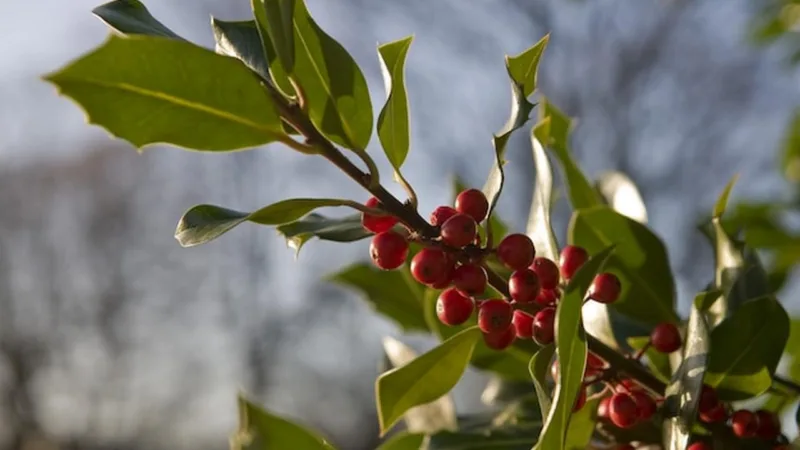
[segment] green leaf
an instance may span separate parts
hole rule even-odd
[[[574,209],[587,208],[603,204],[599,195],[570,154],[568,139],[572,126],[572,122],[570,118],[551,103],[546,98],[542,98],[539,104],[539,122],[534,126],[533,134],[545,147],[550,149],[558,160],[564,173],[569,199]]]
[[[617,245],[617,250],[607,263],[606,270],[618,276],[622,284],[620,299],[609,307],[646,324],[655,325],[663,321],[676,322],[678,318],[674,309],[675,297],[675,287],[665,247],[659,238],[644,225],[620,214],[605,206],[599,206],[574,212],[568,230],[568,240],[571,244],[583,246],[591,255],[613,244]]]
[[[589,448],[589,444],[594,433],[597,420],[597,409],[600,402],[600,397],[592,400],[588,400],[584,406],[578,411],[572,414],[569,428],[567,432],[566,444],[565,448],[569,450],[584,450]]]
[[[725,212],[730,194],[735,184],[738,180],[738,175],[734,175],[729,181],[723,190],[715,204],[712,214],[712,219],[718,219],[722,217]]]
[[[376,450],[418,450],[422,448],[422,443],[426,435],[418,433],[410,433],[406,431],[397,433],[382,443]]]
[[[691,310],[681,362],[665,392],[665,402],[664,409],[666,417],[662,426],[663,430],[663,442],[666,450],[682,450],[686,448],[697,413],[697,409],[704,379],[704,375],[709,354],[709,346],[710,342],[708,326],[704,316],[694,305]],[[698,298],[705,294],[701,293]]]
[[[184,40],[152,16],[145,6],[139,0],[115,0],[92,9],[92,13],[98,17],[113,29],[121,33],[129,35],[141,35],[158,36],[180,40]]]
[[[390,162],[397,173],[407,157],[410,145],[409,108],[404,77],[404,67],[409,48],[413,40],[413,35],[399,40],[380,45],[378,49],[387,96],[387,100],[378,117],[377,132],[385,153]]]
[[[331,218],[315,213],[310,213],[301,219],[275,227],[279,234],[285,238],[289,247],[295,250],[297,256],[306,242],[315,237],[321,240],[337,242],[353,242],[373,236],[371,232],[366,231],[361,222],[361,214],[354,214],[339,218]]]
[[[432,402],[411,408],[404,414],[403,418],[406,423],[406,428],[409,432],[430,434],[443,430],[455,431],[457,427],[457,420],[454,401],[451,395],[445,395]],[[402,366],[411,362],[417,357],[417,353],[412,349],[396,339],[386,336],[383,341],[384,352],[391,364],[391,368]]]
[[[196,150],[221,151],[253,147],[284,138],[280,120],[269,96],[255,76],[241,62],[187,42],[159,37],[134,36],[126,38],[112,35],[100,47],[78,59],[59,71],[45,76],[45,80],[57,86],[60,93],[73,99],[83,108],[90,122],[101,126],[114,135],[140,148],[148,144],[165,143]]]
[[[533,241],[537,255],[545,257],[553,261],[558,261],[559,253],[558,243],[552,228],[550,211],[551,207],[553,176],[549,160],[540,142],[532,134],[531,138],[533,158],[536,174],[536,180],[526,233]]]
[[[347,148],[364,151],[370,139],[373,119],[371,102],[365,78],[359,67],[351,56],[341,45],[322,30],[310,16],[303,0],[295,0],[294,22],[295,58],[295,68],[293,74],[303,91],[309,116],[314,125],[328,138],[334,142]]]
[[[380,434],[384,435],[410,408],[431,402],[448,393],[460,379],[468,364],[475,346],[481,336],[480,328],[474,327],[458,333],[438,346],[405,365],[381,374],[376,381],[376,399]]]
[[[530,114],[535,106],[526,99],[536,90],[538,67],[539,61],[549,41],[549,33],[531,47],[520,54],[515,56],[506,56],[506,68],[511,82],[512,102],[510,116],[502,129],[493,136],[493,143],[495,154],[495,158],[483,191],[489,201],[489,212],[487,218],[491,216],[503,187],[504,179],[503,167],[505,163],[504,156],[507,142],[513,132],[523,126],[529,119]]]
[[[331,450],[336,450],[325,438],[303,427],[284,418],[271,414],[255,404],[250,402],[240,395],[238,401],[240,416],[239,429],[232,439],[231,446],[233,450],[269,450],[276,449]]]
[[[695,308],[702,312],[708,310],[714,303],[722,293],[720,290],[714,289],[710,289],[712,290],[702,292],[695,297],[693,304]]]
[[[623,215],[643,224],[646,224],[648,220],[647,211],[640,193],[633,180],[622,172],[613,171],[602,174],[598,179],[596,183],[597,190],[611,208]]]
[[[796,109],[788,129],[783,145],[781,157],[781,164],[785,177],[789,182],[794,183],[800,182],[800,109]]]
[[[720,323],[711,333],[711,351],[705,382],[716,388],[721,399],[727,401],[743,400],[759,395],[767,390],[772,384],[772,377],[779,362],[789,336],[790,322],[787,313],[773,296],[766,296],[743,303],[734,314]]]
[[[266,80],[270,80],[269,67],[262,48],[257,25],[254,21],[224,21],[211,17],[211,23],[215,41],[215,52],[239,59],[249,68]]]
[[[294,69],[295,49],[293,26],[293,17],[295,9],[295,0],[256,0],[256,6],[263,10],[263,14],[256,14],[257,19],[260,23],[265,17],[266,23],[261,26],[266,30],[274,50],[283,67],[288,73],[292,73]]]
[[[430,437],[426,450],[530,450],[531,446],[537,439],[541,426],[541,422],[520,422],[519,424],[476,431],[440,432]]]
[[[355,289],[361,292],[369,304],[377,311],[393,321],[405,331],[427,331],[428,327],[424,316],[423,305],[423,287],[414,281],[407,270],[385,271],[380,270],[368,264],[359,263],[350,266],[328,277],[330,281]]]
[[[611,246],[598,253],[581,267],[567,286],[562,299],[557,306],[555,332],[557,357],[559,364],[559,374],[553,398],[553,405],[548,412],[542,432],[534,450],[567,450],[567,433],[574,404],[581,390],[587,354],[587,342],[581,319],[581,309],[586,293],[596,274],[602,271],[615,249]]]
[[[247,213],[207,204],[197,205],[191,208],[183,215],[178,224],[175,233],[175,237],[183,247],[190,247],[206,243],[217,238],[228,231],[246,221],[264,225],[278,225],[290,223],[301,218],[313,210],[322,207],[345,206],[351,206],[352,202],[348,200],[331,199],[296,198],[284,200],[267,206],[251,213]]]
[[[547,389],[546,377],[552,365],[552,361],[555,350],[555,345],[549,345],[540,348],[530,360],[529,369],[531,377],[533,380],[542,416],[546,418],[551,406],[551,401],[549,389]]]
[[[645,351],[644,355],[646,356],[648,365],[655,375],[663,381],[668,381],[672,375],[670,366],[669,355],[659,352],[651,347]],[[639,336],[635,337],[629,337],[626,342],[634,349],[638,351],[645,347],[650,341],[650,336]]]
[[[268,63],[270,78],[277,89],[287,96],[294,95],[295,89],[289,79],[289,73],[282,63],[272,39],[270,36],[270,21],[267,16],[267,11],[264,6],[264,2],[273,0],[251,0],[251,7],[256,24],[261,43],[262,53]]]

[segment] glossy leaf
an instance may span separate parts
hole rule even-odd
[[[555,345],[547,345],[539,349],[530,360],[529,370],[534,383],[535,388],[542,417],[546,418],[551,406],[551,395],[550,391],[547,387],[547,383],[546,378],[551,369],[553,357],[555,353]]]
[[[616,349],[620,348],[616,335],[612,319],[611,312],[607,305],[597,302],[586,302],[582,308],[582,314],[585,330],[590,334],[609,347]]]
[[[668,381],[672,375],[670,364],[669,355],[657,351],[651,347],[646,350],[644,354],[647,360],[647,364],[653,373],[655,375],[663,381]],[[628,344],[635,350],[638,351],[650,342],[650,336],[639,336],[637,337],[631,337],[627,339]]]
[[[646,208],[641,195],[633,180],[622,172],[613,171],[602,174],[598,179],[596,183],[597,189],[610,207],[621,214],[643,224],[647,224],[648,218]]]
[[[546,153],[540,142],[532,134],[531,138],[533,158],[536,176],[532,202],[526,230],[526,234],[532,239],[538,256],[546,257],[553,261],[558,261],[559,251],[557,240],[553,231],[551,223],[551,205],[553,181],[552,169]]]
[[[597,408],[601,399],[597,398],[596,399],[588,400],[580,410],[572,414],[566,440],[566,444],[565,448],[569,450],[584,450],[589,448],[589,444],[594,433],[597,420]]]
[[[322,436],[286,419],[270,413],[253,403],[240,396],[238,402],[240,417],[239,428],[231,440],[231,449],[236,450],[266,450],[286,448],[309,450],[334,450],[333,446]]]
[[[73,99],[83,108],[90,122],[101,126],[117,137],[124,139],[140,148],[148,144],[166,143],[190,149],[213,151],[227,151],[251,147],[282,139],[285,135],[271,99],[258,80],[241,62],[184,41],[156,37],[132,36],[127,38],[111,35],[99,48],[79,58],[57,72],[48,75],[44,78],[58,87],[60,93]]]
[[[98,17],[113,29],[123,34],[132,35],[141,35],[158,36],[181,40],[183,39],[152,16],[143,3],[137,0],[115,0],[92,9],[92,13]]]
[[[263,2],[272,0],[251,0],[251,7],[256,24],[262,47],[262,53],[265,59],[268,63],[269,71],[269,77],[277,89],[287,96],[296,94],[294,88],[289,79],[289,73],[282,63],[269,32],[270,23]],[[294,37],[293,28],[289,28],[291,29]],[[292,23],[294,18],[292,16]]]
[[[285,238],[289,247],[295,250],[297,256],[306,242],[315,237],[321,240],[337,242],[353,242],[373,236],[373,233],[366,231],[361,222],[361,214],[356,214],[338,218],[331,218],[313,212],[298,220],[275,227],[279,234]]]
[[[414,433],[433,433],[443,430],[455,431],[457,427],[457,421],[454,401],[451,395],[445,395],[429,403],[411,408],[403,415],[407,431]],[[417,357],[417,353],[412,349],[396,339],[386,336],[383,341],[384,352],[391,364],[391,368],[402,366],[411,362]]]
[[[314,125],[328,138],[334,142],[347,148],[361,150],[366,148],[371,136],[373,123],[372,106],[365,78],[359,67],[349,53],[336,41],[322,30],[310,16],[303,0],[295,0],[295,9],[294,14],[295,66],[293,74],[303,91],[309,116]]]
[[[426,435],[419,433],[410,433],[406,431],[402,431],[392,436],[379,446],[376,450],[420,450]]]
[[[489,201],[489,218],[491,216],[503,187],[504,179],[503,167],[505,163],[504,156],[507,142],[513,132],[523,126],[529,119],[530,114],[535,106],[526,99],[536,91],[538,64],[549,41],[549,33],[531,47],[520,54],[515,56],[506,56],[506,68],[511,82],[512,102],[510,115],[506,123],[499,132],[495,134],[492,141],[495,153],[495,158],[483,191]]]
[[[410,274],[407,270],[385,271],[380,270],[368,264],[358,263],[350,266],[328,277],[330,281],[359,291],[370,305],[378,312],[393,321],[405,331],[427,331],[428,327],[423,313],[423,287],[410,278]]]
[[[663,409],[667,412],[662,428],[665,450],[684,450],[688,444],[697,413],[698,403],[704,380],[704,374],[709,355],[710,340],[708,327],[704,316],[696,307],[692,307],[687,328],[685,343],[682,355],[682,360],[665,392],[665,404]]]
[[[408,37],[381,45],[378,48],[384,82],[387,95],[387,100],[379,115],[377,125],[377,133],[382,146],[388,159],[397,173],[407,157],[410,145],[409,108],[405,85],[404,72],[405,62],[409,48],[413,40],[413,35]]]
[[[572,410],[582,385],[587,355],[586,335],[581,322],[581,308],[587,291],[596,274],[603,270],[615,248],[611,246],[596,254],[580,268],[566,288],[562,299],[557,306],[555,332],[557,357],[559,364],[559,374],[553,398],[553,404],[548,413],[541,436],[533,450],[563,450],[567,448],[567,431],[570,426]]]
[[[293,25],[293,17],[295,9],[295,0],[257,0],[257,6],[263,9],[264,15],[256,14],[257,20],[261,21],[262,17],[266,19],[266,23],[261,26],[266,30],[277,57],[280,61],[283,67],[288,73],[292,73],[294,68],[295,48]]]
[[[720,323],[711,333],[711,346],[714,351],[710,354],[706,379],[706,383],[716,388],[721,399],[728,401],[744,400],[765,392],[772,385],[772,377],[779,362],[789,336],[790,322],[787,313],[774,297],[767,296],[745,302],[734,314]]]
[[[456,334],[443,343],[407,364],[384,373],[376,379],[376,399],[380,434],[384,435],[410,408],[431,402],[448,393],[460,379],[468,364],[474,348],[481,336],[480,328],[473,327]]]
[[[249,68],[266,80],[270,80],[269,67],[262,46],[256,21],[223,21],[212,17],[211,23],[215,41],[215,52],[239,59]]]
[[[568,243],[584,247],[591,255],[612,244],[617,245],[617,249],[606,266],[606,270],[618,276],[623,286],[619,300],[609,307],[646,324],[654,325],[664,321],[677,322],[677,315],[674,309],[675,299],[675,287],[665,247],[659,238],[645,226],[612,210],[607,205],[574,211],[568,230]]]
[[[228,231],[246,221],[264,225],[278,225],[290,223],[301,218],[315,209],[322,207],[351,206],[353,202],[348,200],[336,199],[297,198],[280,201],[262,208],[252,213],[247,213],[207,204],[197,205],[191,208],[183,215],[178,224],[175,233],[175,237],[183,247],[190,247],[206,243],[217,238]]]
[[[702,312],[708,310],[714,303],[722,293],[720,290],[714,289],[702,292],[695,297],[693,304],[695,308]]]

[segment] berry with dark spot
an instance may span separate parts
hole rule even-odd
[[[375,265],[379,268],[385,270],[392,270],[397,268],[404,264],[408,255],[408,250],[409,246],[405,237],[394,231],[385,231],[374,236],[370,244],[370,256]]]

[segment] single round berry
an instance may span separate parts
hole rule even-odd
[[[479,308],[478,319],[478,324],[481,330],[485,333],[496,333],[504,331],[512,325],[513,308],[510,303],[502,299],[492,299],[482,302]]]
[[[613,394],[609,403],[609,418],[613,424],[621,428],[628,428],[632,426],[637,422],[639,415],[636,402],[632,396],[624,392],[618,392]]]
[[[589,377],[599,375],[605,368],[605,362],[601,358],[590,352],[587,353],[587,357],[585,369],[585,377]]]
[[[483,333],[484,341],[489,348],[500,351],[505,349],[512,345],[516,337],[514,326],[510,326],[503,330],[493,333]]]
[[[449,258],[444,275],[442,275],[442,278],[438,281],[427,285],[434,289],[444,289],[448,287],[452,284],[454,276],[455,270],[455,258]]]
[[[755,437],[758,427],[758,420],[756,415],[752,411],[746,410],[738,410],[733,413],[731,419],[731,427],[734,433],[737,437],[744,438]]]
[[[573,412],[576,412],[583,408],[586,402],[587,398],[586,388],[582,387],[579,392],[579,394],[577,398],[573,407]]]
[[[482,294],[485,291],[487,283],[487,274],[484,268],[475,264],[463,264],[454,270],[452,281],[455,287],[463,294],[467,296],[474,296]]]
[[[468,215],[473,218],[476,222],[480,222],[485,219],[489,208],[489,204],[487,199],[483,192],[477,189],[470,189],[463,191],[456,197],[455,204],[455,209],[460,213]]]
[[[756,432],[756,436],[765,440],[769,440],[770,441],[775,439],[781,434],[781,424],[777,415],[769,411],[761,409],[755,412],[758,425]]]
[[[455,288],[451,288],[442,292],[437,299],[436,308],[437,315],[441,322],[447,325],[452,326],[459,325],[467,321],[472,315],[474,308],[474,304],[472,300],[458,292]]]
[[[509,293],[512,299],[520,303],[529,303],[536,300],[540,292],[540,283],[538,275],[533,271],[529,269],[521,269],[513,272],[509,278],[508,283]]]
[[[600,401],[598,405],[597,414],[598,418],[606,420],[609,418],[609,408],[611,397],[610,396],[606,397],[603,397]]]
[[[408,255],[409,246],[405,237],[394,231],[385,231],[374,236],[370,244],[370,256],[375,265],[381,269],[386,270],[392,270],[397,268],[404,264]]]
[[[532,270],[538,275],[542,289],[554,289],[557,287],[560,280],[560,275],[558,265],[553,261],[544,257],[536,257],[530,267],[528,268]]]
[[[457,248],[461,248],[473,242],[477,233],[477,224],[473,218],[464,214],[456,214],[445,221],[441,228],[440,234],[443,242],[448,245]]]
[[[455,209],[449,206],[439,206],[431,213],[430,218],[430,223],[434,226],[440,226],[444,224],[447,220],[453,216],[458,213]]]
[[[570,245],[561,250],[559,261],[561,277],[565,280],[570,280],[581,266],[590,258],[587,251],[581,247]]]
[[[686,449],[689,450],[712,450],[712,447],[708,444],[702,441],[698,441],[693,443]]]
[[[698,412],[701,414],[709,413],[720,404],[720,402],[715,389],[710,386],[706,384],[703,384],[700,395],[698,403]]]
[[[496,250],[497,256],[501,263],[513,270],[517,270],[527,268],[533,262],[535,255],[535,249],[533,243],[529,237],[520,233],[507,235],[499,244]]]
[[[682,342],[679,330],[673,323],[663,322],[656,326],[652,331],[650,337],[652,345],[656,350],[662,353],[671,353],[681,348]]]
[[[555,305],[560,297],[560,294],[558,290],[541,289],[539,294],[536,298],[536,303],[542,306],[551,306]]]
[[[512,322],[515,329],[516,337],[522,339],[531,339],[533,332],[533,317],[527,313],[521,310],[514,310]]]
[[[397,217],[390,215],[384,215],[380,216],[363,213],[361,219],[362,225],[365,229],[374,233],[381,233],[389,230],[396,225],[399,221]],[[372,197],[365,202],[365,206],[376,209],[381,209],[382,205],[377,198]]]
[[[546,307],[535,314],[533,322],[533,331],[532,338],[540,345],[546,345],[552,343],[554,340],[554,327],[556,315],[556,309],[552,307]]]
[[[589,289],[588,295],[590,299],[601,303],[608,304],[615,302],[619,297],[621,290],[621,285],[620,281],[616,275],[609,273],[602,273],[595,277],[592,284]]]
[[[448,276],[448,267],[451,262],[450,258],[442,249],[428,247],[421,250],[412,258],[410,266],[411,272],[413,276],[418,282],[428,285],[441,282]]]
[[[721,422],[725,421],[728,417],[728,413],[723,403],[719,403],[709,410],[704,412],[699,412],[699,417],[702,422],[710,424]]]
[[[631,390],[631,395],[636,403],[638,414],[638,421],[644,421],[650,419],[655,413],[657,409],[657,406],[653,398],[641,389],[637,389],[632,391]]]

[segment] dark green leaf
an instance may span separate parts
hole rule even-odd
[[[270,25],[263,2],[268,0],[251,0],[251,6],[260,38],[262,47],[262,52],[265,58],[268,62],[270,77],[276,87],[287,96],[294,95],[295,90],[289,79],[289,74],[278,56],[277,51],[270,35],[269,29]]]
[[[293,17],[295,9],[295,0],[257,0],[256,6],[263,10],[263,14],[255,14],[259,22],[265,18],[267,23],[262,24],[262,28],[266,30],[274,50],[283,67],[288,73],[292,73],[294,69],[295,45],[293,27]]]
[[[212,16],[211,22],[215,40],[217,53],[233,57],[239,59],[248,67],[266,80],[270,79],[268,62],[265,57],[255,21],[235,21],[231,22],[219,20]]]
[[[348,200],[332,199],[297,198],[284,200],[267,206],[251,213],[237,211],[218,206],[205,204],[192,207],[183,215],[178,224],[175,233],[175,237],[183,247],[190,247],[205,243],[217,238],[243,222],[248,221],[263,225],[279,225],[291,223],[301,218],[313,210],[322,207],[351,206],[352,202]]]
[[[334,447],[321,436],[295,423],[270,413],[253,403],[240,396],[238,402],[240,417],[239,429],[231,440],[231,446],[233,450],[261,450],[284,449],[321,450],[334,450]]]
[[[354,264],[329,277],[331,281],[360,291],[375,310],[392,320],[405,331],[427,331],[428,327],[424,316],[423,305],[423,287],[410,278],[410,274],[407,270],[383,271],[368,264]]]
[[[618,276],[622,284],[622,290],[619,300],[609,307],[646,324],[654,325],[664,321],[677,322],[677,315],[674,309],[675,297],[675,287],[665,247],[659,238],[644,225],[620,214],[605,206],[599,206],[574,212],[568,230],[568,240],[570,244],[583,246],[591,255],[613,244],[617,245],[617,250],[607,263],[606,270]]]
[[[385,434],[410,408],[431,402],[448,393],[460,379],[468,364],[475,346],[481,336],[480,328],[474,327],[458,333],[438,346],[405,365],[381,374],[376,381],[376,400],[380,433]]]
[[[547,417],[551,404],[550,391],[547,386],[546,377],[551,368],[553,356],[555,352],[555,345],[549,345],[540,348],[530,360],[529,368],[530,374],[533,380],[542,417]]]
[[[484,193],[489,201],[489,218],[491,216],[503,187],[504,179],[503,167],[505,163],[504,156],[507,142],[513,132],[523,126],[528,120],[534,105],[526,99],[536,90],[538,64],[549,40],[549,35],[546,35],[534,45],[517,56],[506,56],[506,68],[511,82],[512,102],[510,115],[506,123],[501,130],[494,135],[493,142],[495,157],[489,176],[483,188]]]
[[[647,364],[653,373],[655,375],[663,381],[668,381],[672,375],[670,366],[669,355],[657,351],[651,347],[646,350],[644,354],[647,360]],[[628,343],[634,350],[639,351],[650,342],[650,336],[640,336],[638,337],[629,337],[627,340]]]
[[[583,450],[587,449],[594,433],[597,420],[597,409],[601,398],[597,398],[592,400],[588,400],[584,406],[579,411],[572,414],[566,440],[566,444],[565,448],[568,450]]]
[[[338,144],[351,149],[364,150],[370,140],[373,119],[371,103],[365,77],[349,53],[336,41],[322,30],[310,16],[303,0],[295,0],[296,6],[294,13],[295,67],[293,74],[303,91],[309,116],[314,125],[328,138]]]
[[[788,314],[773,296],[766,296],[745,303],[731,316],[720,323],[711,334],[711,351],[705,382],[716,388],[721,399],[728,401],[742,400],[756,396],[766,391],[772,383],[772,378],[789,336],[790,326]]]
[[[387,95],[387,100],[378,117],[377,132],[384,151],[387,157],[397,173],[407,157],[410,145],[409,108],[404,77],[405,62],[409,48],[413,40],[413,35],[402,39],[381,45],[378,48]]]
[[[616,211],[642,224],[646,224],[648,220],[647,211],[640,193],[633,180],[622,172],[613,171],[607,172],[600,176],[596,183],[597,189],[610,207]]]
[[[133,36],[126,38],[113,35],[96,50],[83,56],[57,72],[48,75],[44,78],[58,87],[60,92],[76,101],[84,110],[90,121],[138,147],[156,143],[165,143],[196,150],[221,151],[252,147],[285,138],[281,123],[269,96],[255,76],[241,62],[187,42],[159,37]]]
[[[442,432],[431,436],[427,447],[420,447],[426,450],[529,450],[536,441],[541,428],[541,422],[521,422],[516,424],[502,427],[483,429],[474,431]]]
[[[394,435],[381,444],[376,450],[418,450],[422,448],[422,443],[426,435],[418,433],[410,433],[405,430]]]
[[[118,32],[129,35],[143,35],[158,36],[180,40],[184,40],[153,17],[144,5],[139,0],[115,0],[92,9],[92,13],[99,17],[105,23]]]
[[[552,228],[550,210],[552,196],[553,176],[549,160],[540,142],[532,134],[531,138],[533,158],[536,174],[536,182],[534,188],[533,197],[527,225],[526,234],[532,239],[538,256],[542,256],[558,262],[559,252],[558,243]]]
[[[371,237],[373,233],[366,231],[363,227],[360,214],[349,215],[341,218],[331,218],[315,213],[311,213],[296,221],[277,226],[276,231],[285,238],[289,247],[295,250],[297,255],[306,242],[315,237],[322,240],[337,242],[352,242]]]
[[[549,411],[539,440],[533,450],[567,450],[567,434],[574,405],[582,386],[587,353],[587,342],[581,319],[581,308],[587,291],[597,273],[603,270],[614,250],[612,246],[599,252],[581,267],[567,286],[562,299],[557,306],[555,332],[557,357],[559,364],[558,378],[553,399],[553,405]]]

